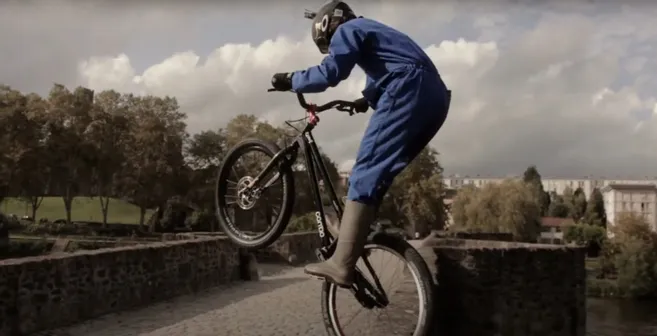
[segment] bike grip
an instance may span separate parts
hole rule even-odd
[[[297,97],[300,105],[304,108],[308,108],[310,106],[307,103],[303,94],[299,92],[297,92]]]

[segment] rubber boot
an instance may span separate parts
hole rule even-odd
[[[326,261],[319,263],[310,264],[305,267],[305,273],[318,277],[326,279],[342,287],[349,287],[353,284],[354,271],[357,261],[362,255],[369,231],[370,225],[375,219],[377,207],[367,205],[352,201],[346,201],[344,212],[340,226],[340,230],[334,254]]]

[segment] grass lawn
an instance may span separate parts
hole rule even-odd
[[[72,203],[72,221],[83,221],[102,222],[102,213],[99,199],[88,197],[75,197]],[[108,223],[139,224],[139,207],[118,199],[110,199],[108,213]],[[36,216],[36,220],[44,217],[52,221],[59,219],[66,219],[66,214],[64,204],[61,197],[45,197],[37,211]],[[31,206],[18,199],[12,198],[6,198],[0,205],[0,211],[8,215],[13,214],[18,216],[31,215]],[[147,220],[153,211],[149,210],[146,213],[145,220]]]

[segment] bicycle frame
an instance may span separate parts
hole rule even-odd
[[[295,138],[294,142],[283,149],[272,158],[263,170],[252,182],[252,186],[257,185],[262,178],[271,172],[277,165],[284,164],[289,169],[296,161],[300,149],[304,152],[306,168],[312,187],[314,200],[317,207],[316,216],[318,234],[322,242],[323,249],[325,253],[329,252],[330,248],[337,237],[333,237],[328,230],[326,222],[326,215],[322,203],[322,195],[319,187],[320,181],[324,181],[324,185],[328,194],[331,199],[331,203],[339,218],[342,217],[343,209],[336,192],[335,187],[328,174],[327,168],[312,134],[316,123],[308,122],[302,132]],[[277,179],[279,175],[275,175],[271,180],[263,186],[265,188]]]
[[[318,233],[322,247],[315,251],[319,260],[325,260],[331,256],[335,249],[337,238],[332,236],[327,227],[325,214],[320,189],[320,181],[324,181],[324,185],[331,199],[331,203],[339,218],[342,218],[343,212],[342,205],[336,194],[334,185],[330,178],[325,164],[313,136],[312,131],[319,121],[315,112],[315,107],[305,104],[303,96],[299,94],[299,99],[302,106],[308,109],[310,117],[304,128],[292,143],[275,154],[265,167],[254,179],[248,187],[253,188],[276,167],[282,165],[284,169],[291,169],[297,158],[300,148],[305,155],[306,169],[312,185],[314,200],[317,207],[315,214]],[[374,273],[367,257],[363,256],[364,263],[374,277],[374,286],[357,270],[351,291],[359,302],[366,308],[383,307],[389,303],[387,296],[383,290],[378,278]],[[265,189],[276,181],[279,177],[278,172],[260,188],[256,187],[256,192],[261,189]]]

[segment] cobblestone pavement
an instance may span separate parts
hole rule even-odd
[[[133,311],[128,311],[108,315],[67,328],[40,334],[46,336],[242,336],[301,335],[325,335],[325,329],[322,322],[320,301],[321,291],[321,281],[308,278],[301,269],[275,265],[260,265],[265,271],[260,281],[239,283],[233,286],[218,288],[202,292],[192,296],[186,296]]]
[[[310,278],[303,273],[303,269],[277,265],[260,265],[261,281],[246,282],[227,287],[213,289],[191,296],[185,296],[137,310],[108,315],[67,328],[38,334],[40,336],[231,336],[310,335],[317,336],[326,334],[321,313],[321,281]],[[391,322],[374,328],[373,323],[382,312],[368,311],[359,306],[353,297],[345,290],[339,290],[337,296],[339,316],[345,335],[375,335],[390,334],[390,328],[385,331],[378,330]],[[413,313],[412,309],[402,307],[406,313]],[[386,269],[398,271],[399,267],[394,266]],[[385,283],[387,279],[381,279],[384,288],[388,288]],[[367,311],[353,318],[358,311]],[[397,289],[404,289],[405,285],[398,285]],[[415,297],[418,291],[411,291]],[[374,265],[378,273],[380,269]]]

